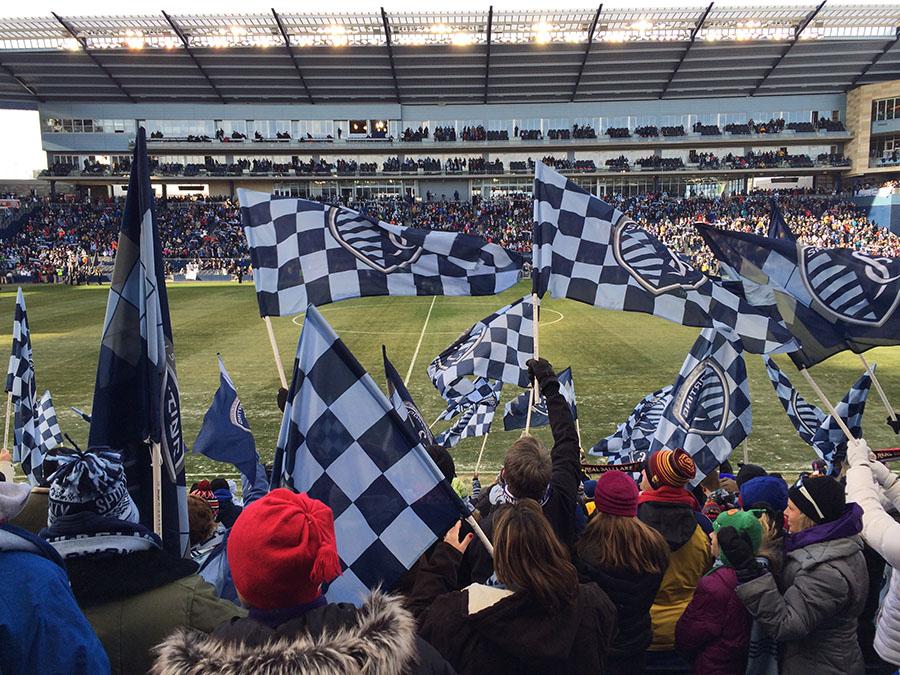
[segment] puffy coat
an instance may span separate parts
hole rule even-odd
[[[474,584],[462,590],[443,592],[454,586],[461,555],[449,545],[441,542],[427,563],[420,570],[409,603],[416,609],[420,635],[438,650],[461,675],[489,673],[493,675],[566,674],[603,673],[610,642],[615,632],[616,609],[609,598],[596,584],[580,584],[575,604],[554,613],[543,610],[528,593]]]
[[[657,530],[666,539],[671,551],[669,564],[651,609],[652,631],[653,637],[649,651],[672,651],[675,647],[675,628],[678,620],[690,602],[697,584],[710,565],[710,547],[708,537],[697,521],[693,506],[696,502],[686,490],[678,490],[680,502],[656,501],[649,490],[642,494],[637,516],[640,520]],[[658,492],[671,493],[676,488],[661,488]]]
[[[786,538],[784,567],[782,571],[781,587],[786,589],[783,595],[770,573],[738,586],[736,592],[751,614],[771,637],[781,644],[781,674],[786,675],[863,675],[864,664],[857,638],[857,618],[863,610],[868,589],[868,574],[862,551],[863,543],[858,533],[862,527],[860,506],[849,503],[844,515],[836,521],[816,526]]]
[[[890,587],[882,605],[878,619],[874,643],[875,650],[883,660],[900,667],[900,524],[887,513],[880,499],[882,491],[875,484],[875,479],[883,488],[883,496],[896,509],[900,509],[900,479],[882,463],[868,460],[866,449],[848,448],[848,459],[851,468],[847,472],[846,492],[848,501],[857,502],[863,509],[863,528],[862,535],[868,545],[878,553],[893,569],[890,580]]]
[[[100,675],[109,673],[110,665],[102,645],[76,603],[71,591],[62,560],[49,545],[22,529],[10,526],[0,526],[0,610],[0,671],[6,675],[37,673]]]
[[[376,592],[371,595],[360,610],[349,604],[328,604],[312,609],[273,627],[253,617],[239,618],[221,626],[211,635],[181,628],[156,649],[157,657],[152,670],[153,675],[179,675],[189,672],[195,675],[279,675],[283,673],[327,673],[331,675],[353,675],[360,673],[375,675],[395,675],[417,673],[440,675],[453,675],[453,671],[431,646],[416,637],[414,620],[408,611],[403,608],[399,599]]]
[[[735,571],[723,565],[701,579],[691,601],[677,623],[675,636],[676,650],[693,663],[693,671],[699,675],[742,675],[746,670],[752,618],[735,592],[738,583]]]

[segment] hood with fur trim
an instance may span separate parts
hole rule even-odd
[[[319,622],[312,617],[308,622],[291,621],[274,631],[249,619],[238,620],[225,633],[226,637],[209,636],[192,630],[180,629],[159,646],[152,675],[177,675],[188,672],[194,675],[279,675],[293,673],[349,675],[357,673],[387,675],[405,673],[416,659],[415,623],[411,614],[402,606],[400,598],[375,591],[361,608],[329,605],[313,612],[328,615],[329,610],[340,607],[344,620]],[[240,630],[233,630],[243,623],[247,628],[246,640],[239,636]],[[317,624],[320,630],[312,630]]]

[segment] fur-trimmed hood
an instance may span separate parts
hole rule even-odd
[[[283,624],[274,630],[251,619],[240,619],[212,636],[185,629],[178,630],[156,649],[156,660],[152,671],[153,675],[178,675],[189,672],[193,675],[242,675],[247,674],[274,675],[301,673],[313,675],[352,674],[390,675],[408,672],[417,658],[414,618],[402,605],[400,599],[375,591],[359,610],[348,605],[329,605],[313,611],[306,617]]]

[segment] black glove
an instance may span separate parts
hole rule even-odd
[[[286,405],[288,394],[288,390],[282,387],[278,389],[277,396],[277,404],[280,410],[284,412]]]
[[[751,541],[748,535],[744,532],[738,532],[734,527],[729,526],[721,528],[717,532],[718,546],[735,570],[739,583],[744,583],[760,576],[766,571],[756,560]]]
[[[530,379],[537,379],[542,394],[548,386],[553,384],[558,387],[557,377],[553,370],[552,366],[546,359],[541,358],[537,359],[529,359],[527,363]]]
[[[886,421],[887,425],[893,430],[895,434],[900,434],[900,416],[896,420],[888,417]]]

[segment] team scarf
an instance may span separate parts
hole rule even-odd
[[[491,488],[489,495],[489,500],[492,505],[511,504],[517,503],[520,500],[509,492],[508,484],[504,481],[500,481]],[[551,492],[551,488],[549,483],[544,494],[538,503],[543,507],[549,500]]]
[[[63,559],[76,558],[100,554],[109,555],[123,555],[162,547],[161,541],[158,536],[140,524],[111,518],[104,518],[88,511],[75,514],[61,517],[52,526],[42,530],[39,535],[53,546]]]

